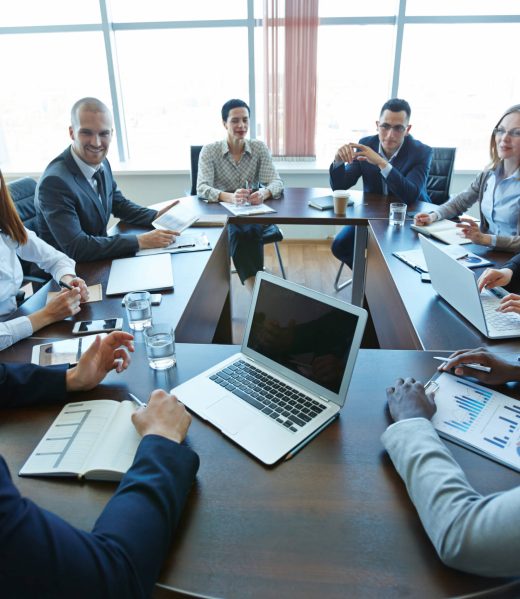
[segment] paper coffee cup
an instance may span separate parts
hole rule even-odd
[[[348,190],[333,190],[334,214],[342,216],[346,214],[347,203],[350,196]]]

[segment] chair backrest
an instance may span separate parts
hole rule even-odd
[[[190,195],[197,195],[196,187],[197,187],[198,164],[199,158],[200,153],[203,146],[197,145],[191,145],[190,148],[190,153],[191,175],[191,188]]]
[[[451,148],[433,147],[433,156],[427,181],[427,191],[430,198],[433,203],[439,205],[445,202],[449,199],[449,193],[455,157],[456,148]]]
[[[25,177],[8,183],[9,192],[13,200],[19,215],[24,225],[38,234],[37,225],[36,213],[34,201],[35,192],[37,183],[33,178]]]

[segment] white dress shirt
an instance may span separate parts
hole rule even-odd
[[[28,239],[26,244],[20,246],[7,235],[0,232],[0,319],[6,318],[17,308],[16,301],[16,295],[23,281],[23,273],[19,257],[27,261],[36,263],[40,268],[51,274],[57,282],[65,275],[75,276],[75,262],[62,253],[38,238],[34,232],[27,229]],[[24,316],[0,323],[0,350],[8,347],[19,340],[32,334],[32,326],[28,318]]]

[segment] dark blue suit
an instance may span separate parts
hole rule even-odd
[[[158,212],[138,205],[126,199],[118,188],[112,174],[109,162],[105,159],[102,164],[106,194],[106,204],[102,204],[98,196],[82,173],[71,155],[70,147],[49,164],[41,177],[36,190],[35,203],[39,236],[48,243],[77,261],[92,261],[132,255],[139,249],[136,235],[128,235],[122,234],[108,237],[107,226],[111,214],[128,223],[148,226],[155,218]]]
[[[39,507],[29,500],[21,497],[11,479],[5,461],[0,457],[0,596],[4,599],[32,597],[45,598],[81,598],[150,597],[199,464],[198,456],[188,448],[160,436],[148,435],[141,440],[133,465],[122,480],[116,492],[104,509],[90,533],[74,528],[57,516]],[[0,394],[2,406],[41,403],[47,398],[65,402],[65,368],[43,368],[30,365],[0,365]]]
[[[397,156],[391,160],[392,169],[386,179],[387,191],[388,195],[394,196],[406,204],[416,201],[431,202],[425,187],[432,158],[432,149],[409,135],[405,137]],[[330,168],[330,182],[332,189],[350,189],[362,176],[364,192],[371,193],[383,194],[383,178],[378,167],[366,161],[355,161],[350,164],[342,164],[335,168],[333,163]],[[346,263],[351,267],[353,258],[354,227],[346,225],[336,237],[332,245],[332,252],[340,260]],[[363,138],[358,143],[368,146],[378,153],[379,147],[379,137],[376,135]]]

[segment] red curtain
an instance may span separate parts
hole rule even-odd
[[[315,158],[316,99],[317,65],[318,0],[264,0],[264,62],[266,141],[274,156],[297,158]]]

